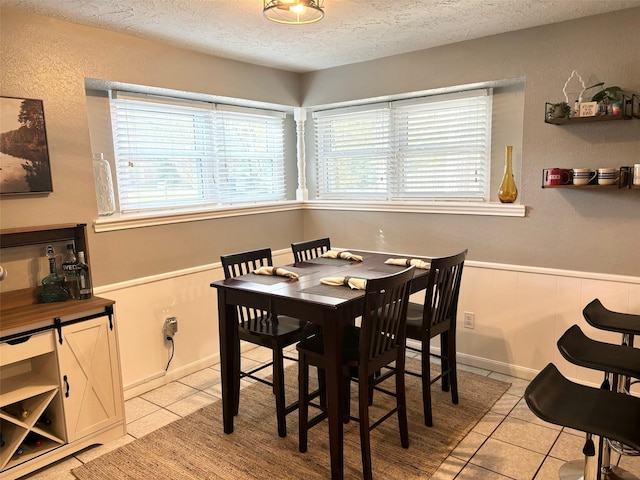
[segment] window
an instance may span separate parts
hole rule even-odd
[[[284,113],[139,94],[114,92],[111,101],[111,111],[120,212],[206,206],[212,206],[280,201],[285,199]]]
[[[490,166],[491,89],[487,89],[370,105],[315,112],[317,199],[427,200],[487,201]]]

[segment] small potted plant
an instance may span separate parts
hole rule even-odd
[[[605,82],[600,82],[589,87],[584,91],[594,88],[600,88],[593,96],[591,101],[598,103],[600,112],[611,114],[617,112],[619,114],[621,105],[620,102],[622,89],[618,86],[604,87]]]
[[[557,103],[548,104],[547,114],[548,118],[552,119],[557,118],[569,118],[571,111],[571,109],[567,102],[562,101]]]

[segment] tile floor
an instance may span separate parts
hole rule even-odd
[[[460,443],[437,471],[431,480],[501,480],[505,479],[528,480],[545,480],[558,479],[558,469],[568,460],[580,459],[584,440],[584,434],[543,422],[531,413],[522,397],[528,381],[472,367],[460,365],[459,368],[509,382],[512,386],[476,426]],[[127,435],[109,444],[89,448],[23,478],[33,480],[73,480],[72,469],[109,451],[143,436],[152,431],[221,398],[221,390],[219,365],[214,365],[125,402],[127,425]],[[243,354],[243,367],[267,361],[270,356],[270,350],[257,348]],[[612,453],[613,464],[619,460],[619,466],[640,477],[640,457],[621,457]],[[265,375],[270,374],[270,369],[265,369]]]

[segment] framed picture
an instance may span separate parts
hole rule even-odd
[[[40,100],[0,96],[0,194],[23,194],[52,192],[52,184],[44,115],[43,102]]]

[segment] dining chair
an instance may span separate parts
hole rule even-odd
[[[407,350],[421,352],[421,372],[406,371],[410,375],[421,377],[425,426],[433,426],[431,394],[431,385],[441,379],[443,391],[451,391],[452,403],[457,404],[458,398],[456,347],[456,323],[458,300],[463,268],[467,253],[467,249],[455,255],[431,259],[424,304],[409,302],[407,310],[407,339],[418,340],[421,346],[417,347],[408,343]],[[431,356],[441,359],[441,372],[436,376],[431,378],[430,361]],[[440,354],[433,354],[430,349],[431,338],[440,336]]]
[[[291,244],[291,247],[294,257],[296,263],[307,261],[319,257],[330,249],[330,238],[320,238],[315,240],[296,242]]]
[[[234,371],[240,372],[235,393],[236,415],[239,403],[239,389],[240,379],[248,377],[262,383],[272,386],[276,399],[276,408],[278,432],[280,437],[286,437],[286,416],[297,408],[297,401],[290,405],[286,405],[284,382],[284,359],[296,361],[298,359],[284,355],[283,349],[302,340],[313,333],[313,324],[300,319],[239,305],[236,309],[238,321],[238,338],[234,342]],[[270,247],[256,250],[220,256],[225,279],[247,274],[263,266],[272,266],[272,255]],[[242,371],[240,361],[240,340],[271,349],[272,353],[272,361],[255,368]],[[255,374],[272,365],[273,382],[271,382]]]
[[[388,418],[397,413],[402,448],[408,448],[409,444],[404,372],[405,366],[405,331],[406,313],[411,283],[415,267],[411,266],[401,272],[380,278],[367,280],[361,326],[345,325],[343,339],[343,375],[345,398],[345,417],[359,422],[363,471],[364,479],[372,479],[370,432]],[[299,452],[307,452],[308,430],[327,417],[327,410],[324,405],[311,403],[313,396],[309,394],[309,365],[317,366],[321,393],[326,376],[321,374],[327,369],[322,333],[311,338],[303,340],[297,345],[299,356]],[[369,410],[373,389],[396,398],[395,406],[388,413],[371,424]],[[351,380],[358,380],[359,417],[350,416],[348,406]],[[378,386],[382,382],[395,375],[395,392]],[[309,420],[308,411],[309,404],[322,411]],[[384,366],[389,367],[382,375],[376,375]]]

